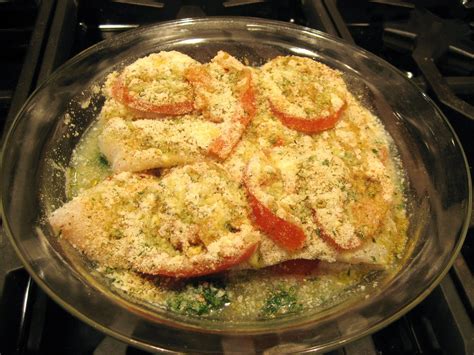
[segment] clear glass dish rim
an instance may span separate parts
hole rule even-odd
[[[421,92],[427,103],[437,111],[454,138],[454,142],[459,149],[463,160],[467,179],[468,203],[466,207],[467,211],[460,232],[460,236],[452,254],[442,270],[433,281],[420,293],[409,302],[399,307],[394,313],[369,327],[355,334],[339,337],[323,346],[311,347],[304,351],[327,351],[339,347],[377,331],[404,315],[422,301],[443,279],[453,264],[464,242],[469,225],[472,208],[472,184],[468,162],[460,141],[456,133],[443,113],[427,95]],[[189,18],[160,22],[156,24],[145,25],[133,30],[114,36],[113,40],[118,42],[125,40],[129,37],[136,37],[141,33],[164,27],[170,27],[203,22],[227,23],[230,21],[245,24],[271,25],[283,29],[295,30],[312,36],[326,39],[344,44],[353,51],[357,52],[374,59],[394,71],[403,76],[401,71],[384,60],[363,49],[348,43],[339,38],[323,32],[306,27],[279,21],[269,20],[253,17],[230,17]],[[3,227],[16,253],[27,270],[36,283],[58,304],[76,317],[102,332],[139,348],[150,351],[159,351],[171,353],[175,352],[136,340],[115,330],[96,322],[93,318],[86,316],[72,304],[67,302],[52,289],[35,271],[21,251],[13,234],[4,213],[4,200],[2,191],[0,196]],[[63,71],[72,66],[77,62],[111,44],[112,40],[104,40],[82,51],[59,67],[42,83],[34,90],[16,115],[11,125],[2,140],[2,150],[0,160],[0,167],[4,165],[5,148],[21,118],[22,113],[34,96],[51,82],[62,75]],[[230,335],[236,335],[226,330],[215,334]],[[420,91],[413,82],[406,80],[413,87]]]

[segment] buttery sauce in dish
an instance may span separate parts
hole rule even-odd
[[[220,52],[208,63],[202,64],[181,53],[172,51],[151,54],[108,76],[102,90],[105,100],[101,112],[76,147],[68,168],[66,189],[69,201],[49,215],[49,222],[58,235],[88,258],[95,266],[95,272],[107,281],[112,289],[130,299],[185,315],[237,321],[275,318],[306,311],[316,312],[373,289],[379,289],[400,267],[405,257],[408,225],[403,171],[395,146],[379,120],[348,91],[341,73],[311,59],[293,56],[277,57],[260,67],[246,66],[225,52]]]

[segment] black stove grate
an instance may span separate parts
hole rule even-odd
[[[5,2],[0,2],[0,45],[2,49],[0,52],[0,118],[1,126],[3,126],[12,100],[14,90],[22,67],[22,63],[27,51],[29,42],[34,28],[38,8],[35,1],[7,1]]]
[[[6,108],[5,111],[0,111],[0,133],[5,133],[13,120],[15,115],[23,104],[36,85],[39,70],[50,24],[54,12],[55,0],[42,0],[39,6],[37,1],[29,0],[7,0],[4,2],[0,2],[0,17],[4,17],[5,21],[0,23],[6,26],[4,34],[7,35],[12,29],[19,28],[28,28],[28,26],[33,26],[29,40],[21,44],[17,44],[18,48],[23,47],[28,50],[11,60],[12,67],[0,67],[1,77],[14,77],[12,84],[6,91],[5,99],[2,102]],[[25,29],[25,40],[27,31]],[[3,60],[0,64],[4,64]]]

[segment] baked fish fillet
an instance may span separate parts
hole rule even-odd
[[[213,273],[231,268],[260,268],[293,259],[319,259],[333,262],[337,260],[352,263],[365,263],[384,268],[390,261],[390,256],[383,243],[369,243],[354,251],[341,253],[314,233],[309,235],[305,245],[301,250],[291,253],[277,246],[270,238],[258,231],[252,223],[244,191],[238,183],[231,179],[225,170],[218,164],[202,162],[172,169],[162,177],[125,172],[116,175],[85,191],[52,213],[48,219],[54,230],[88,258],[106,266],[129,269],[143,273],[182,277],[196,276]]]

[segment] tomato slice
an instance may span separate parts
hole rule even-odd
[[[270,266],[264,269],[276,275],[284,275],[307,276],[312,275],[317,269],[319,264],[319,260],[315,259],[314,260],[306,259],[294,259],[292,260],[288,260],[278,264]]]
[[[257,226],[273,240],[279,246],[289,251],[294,251],[303,247],[305,243],[306,237],[302,229],[298,226],[275,215],[270,209],[265,206],[252,194],[247,185],[247,191],[248,201],[252,211],[253,220]]]
[[[171,270],[164,268],[158,268],[147,272],[148,274],[166,276],[176,278],[189,278],[213,274],[224,271],[249,259],[256,250],[258,243],[254,243],[240,252],[232,256],[224,257],[216,263],[194,263],[190,265],[186,265],[181,268]]]
[[[197,110],[200,111],[207,120],[218,123],[223,121],[222,117],[213,114],[210,109],[211,104],[208,97],[202,92],[213,93],[216,91],[213,86],[213,79],[205,65],[201,65],[199,66],[192,66],[186,70],[185,75],[186,79],[190,82],[194,89],[195,99],[195,105]]]
[[[192,66],[186,70],[186,79],[194,86],[195,100],[195,108],[202,113],[205,118],[213,122],[220,123],[221,133],[208,147],[208,154],[219,159],[227,158],[240,139],[246,128],[256,113],[255,97],[253,80],[251,71],[236,59],[227,53],[220,51],[210,63],[199,66]],[[229,97],[229,92],[232,92],[231,99]]]
[[[262,91],[269,100],[270,104],[270,109],[277,118],[286,126],[297,131],[311,134],[320,132],[334,127],[340,117],[345,105],[348,92],[340,72],[309,58],[292,56],[276,57],[261,67],[262,79]]]
[[[289,251],[294,251],[303,247],[305,243],[306,237],[301,227],[292,221],[292,217],[289,213],[285,216],[281,217],[277,215],[263,203],[258,199],[259,194],[267,195],[264,189],[274,182],[280,182],[281,176],[278,169],[275,169],[276,173],[268,175],[265,171],[264,167],[274,167],[267,155],[258,153],[251,158],[244,172],[243,182],[247,193],[247,200],[251,209],[253,223],[278,245],[283,248]]]
[[[250,70],[246,70],[245,73],[246,80],[246,84],[241,91],[240,101],[241,101],[245,114],[239,118],[239,122],[245,126],[249,124],[251,120],[255,115],[256,111],[255,94],[252,77]]]
[[[130,94],[129,90],[123,82],[123,81],[119,76],[114,83],[112,90],[112,94],[115,99],[123,104],[137,116],[145,118],[161,118],[167,116],[177,116],[192,112],[194,108],[193,102],[191,100],[175,103],[157,105],[144,100],[142,100]]]
[[[332,234],[326,230],[326,229],[323,225],[319,220],[317,216],[317,212],[313,209],[313,218],[315,222],[319,229],[319,234],[322,239],[330,245],[336,249],[341,251],[348,250],[356,249],[362,245],[361,239],[354,235],[352,238],[345,240],[341,240],[337,238]]]
[[[287,127],[300,132],[309,133],[316,133],[333,128],[337,122],[340,118],[341,114],[345,108],[345,104],[337,111],[327,116],[310,118],[305,118],[289,115],[282,111],[277,108],[270,100],[270,107],[273,114]]]
[[[221,159],[225,159],[229,155],[240,140],[246,128],[254,117],[256,112],[255,101],[255,95],[250,71],[248,71],[247,78],[248,83],[240,96],[240,100],[244,113],[242,116],[236,116],[231,119],[231,124],[224,129],[221,135],[214,140],[209,147],[208,151],[210,155],[215,156]]]

